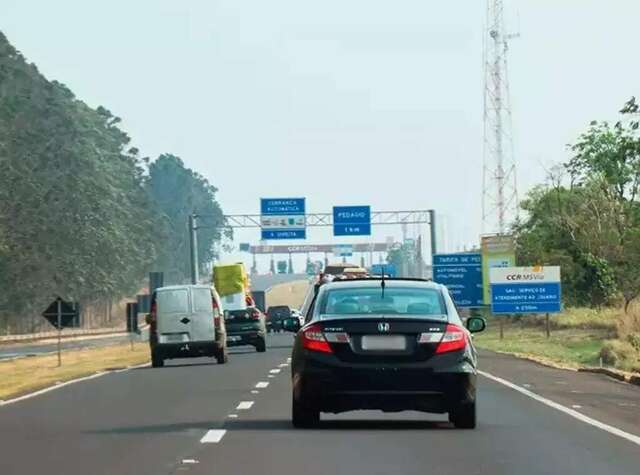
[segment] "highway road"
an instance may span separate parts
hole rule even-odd
[[[0,474],[13,474],[249,474],[317,474],[338,473],[361,474],[574,474],[640,474],[640,388],[613,381],[603,376],[547,368],[525,361],[489,353],[481,354],[479,390],[479,427],[475,430],[455,430],[442,416],[414,413],[362,412],[323,416],[320,428],[296,431],[290,424],[290,369],[288,365],[292,335],[278,334],[270,336],[268,352],[260,355],[250,348],[233,348],[229,364],[221,366],[209,359],[175,360],[162,369],[143,368],[121,371],[72,384],[44,394],[0,407]]]

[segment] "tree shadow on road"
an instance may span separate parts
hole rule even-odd
[[[380,419],[362,420],[324,420],[316,427],[312,429],[295,429],[289,419],[253,419],[251,420],[228,420],[223,423],[219,421],[207,421],[135,426],[118,427],[86,431],[86,433],[102,435],[125,434],[174,433],[181,433],[195,431],[205,431],[215,428],[223,428],[235,431],[287,431],[298,430],[302,433],[315,430],[399,431],[406,430],[448,430],[453,429],[452,425],[444,421],[422,420],[384,420]]]

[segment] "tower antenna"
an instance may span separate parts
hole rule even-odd
[[[484,133],[483,158],[482,233],[496,233],[503,234],[507,232],[509,223],[518,216],[518,196],[512,132],[512,121],[508,75],[507,58],[510,40],[520,35],[505,33],[503,0],[487,0],[486,21],[483,52],[484,56]]]

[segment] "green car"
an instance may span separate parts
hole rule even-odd
[[[241,310],[224,311],[227,337],[227,346],[235,346],[250,345],[255,347],[258,352],[266,352],[266,327],[265,316],[257,307],[249,307],[247,309]]]

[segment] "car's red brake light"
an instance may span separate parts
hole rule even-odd
[[[302,344],[304,348],[308,350],[329,353],[333,353],[330,345],[327,341],[322,331],[321,325],[313,325],[302,332]]]
[[[444,334],[437,346],[435,352],[437,354],[462,350],[466,347],[467,341],[467,337],[465,331],[456,325],[448,324]]]

